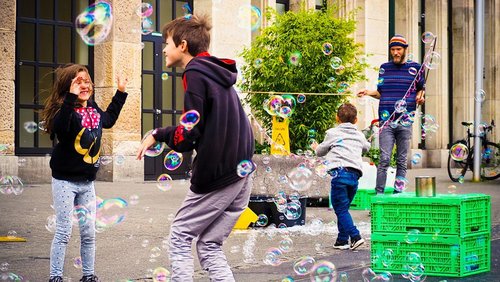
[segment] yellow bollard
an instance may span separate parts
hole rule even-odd
[[[250,223],[255,222],[257,221],[258,217],[249,207],[246,207],[246,208],[242,213],[236,223],[233,229],[248,229]]]

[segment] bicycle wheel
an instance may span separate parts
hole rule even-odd
[[[488,180],[492,180],[496,179],[500,177],[500,146],[492,142],[488,142],[482,147],[481,156],[481,178]]]
[[[464,176],[467,170],[469,157],[467,156],[466,155],[464,160],[457,160],[453,158],[452,157],[451,150],[448,157],[448,164],[447,166],[448,174],[451,180],[455,182],[458,182],[460,178]],[[466,145],[466,142],[463,140],[458,141],[454,142],[450,148],[454,148],[452,147],[457,144],[462,144]]]

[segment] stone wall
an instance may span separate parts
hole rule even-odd
[[[7,146],[0,154],[12,156],[14,153],[14,137],[15,99],[15,86],[14,82],[15,76],[15,41],[16,19],[16,1],[8,1],[2,4],[2,8],[0,12],[0,60],[2,63],[0,70],[0,143]]]
[[[16,1],[8,1],[2,4],[2,8],[0,11],[0,62],[2,62],[2,66],[0,69],[0,156],[0,176],[11,175],[17,175],[19,170],[17,157],[14,155],[15,139],[15,85],[14,81],[15,77],[15,57]]]
[[[141,0],[117,1],[112,1],[114,22],[113,29],[108,41],[94,47],[94,54],[95,92],[96,102],[104,108],[109,104],[116,90],[116,76],[120,74],[128,78],[129,82],[126,90],[129,95],[118,120],[112,129],[104,130],[103,137],[103,151],[105,155],[119,156],[124,158],[123,164],[111,163],[112,169],[108,168],[100,172],[98,180],[117,181],[144,181],[144,162],[135,160],[136,153],[140,144],[141,136],[141,71],[142,67],[141,38],[140,33],[130,32],[129,28],[120,28],[126,26],[141,26],[140,18],[134,16],[136,7],[140,4]]]

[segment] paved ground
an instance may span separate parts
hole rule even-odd
[[[160,191],[154,183],[112,183],[100,182],[96,183],[97,194],[103,199],[121,197],[129,202],[129,206],[123,209],[126,213],[124,221],[105,231],[98,234],[96,270],[102,281],[151,281],[151,271],[159,266],[168,267],[168,261],[164,247],[164,241],[169,231],[169,223],[189,187],[186,181],[175,181],[173,189],[165,192]],[[256,229],[233,232],[224,246],[230,264],[233,268],[237,281],[280,281],[290,274],[296,281],[308,281],[309,277],[300,277],[294,274],[293,263],[302,256],[311,256],[318,260],[327,260],[335,264],[339,273],[344,272],[349,276],[348,281],[363,281],[361,272],[370,266],[370,240],[356,252],[332,249],[336,230],[334,213],[323,207],[307,207],[306,212],[306,225],[293,227],[279,232],[274,229]],[[19,236],[28,239],[23,243],[0,243],[0,264],[5,262],[9,264],[8,271],[19,274],[31,281],[47,281],[49,266],[49,250],[53,234],[46,230],[47,219],[52,213],[50,184],[27,186],[21,195],[0,195],[0,237],[13,230]],[[492,248],[491,272],[464,278],[427,277],[427,281],[500,281],[500,274],[498,258],[500,254],[500,208],[498,203],[500,196],[500,180],[486,182],[457,184],[457,193],[483,193],[491,195],[492,211]],[[64,281],[78,281],[82,273],[73,264],[72,259],[78,256],[79,246],[79,237],[75,228],[66,255],[65,276],[72,279]],[[290,251],[284,254],[283,263],[278,266],[265,265],[263,261],[266,251],[270,248],[279,246],[286,234],[294,241]],[[409,171],[408,179],[413,183],[415,176],[429,175],[437,177],[437,193],[447,193],[447,187],[451,184],[444,169],[420,169]],[[367,211],[351,211],[365,239],[370,239],[370,218]],[[208,281],[207,277],[197,264],[196,281]],[[323,224],[320,228],[309,225],[315,219],[321,219]],[[394,274],[394,281],[406,281],[399,275]],[[253,257],[244,252],[245,248],[252,250]],[[138,196],[137,203],[129,199],[133,195]]]

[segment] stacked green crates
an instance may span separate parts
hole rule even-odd
[[[374,188],[370,189],[367,189],[359,188],[356,193],[355,197],[354,197],[352,203],[351,201],[350,209],[355,210],[369,210],[371,206],[371,202],[372,198],[376,195],[376,191]],[[386,187],[384,191],[385,194],[393,194],[394,188],[390,187]]]
[[[355,196],[352,201],[350,207],[351,210],[370,210],[372,197],[376,196],[376,192],[374,188],[369,189],[363,188],[358,188],[358,189]],[[385,190],[385,194],[390,195],[388,194],[393,195],[394,188],[392,187],[386,187]],[[332,208],[331,199],[332,198],[330,198],[329,207]],[[330,193],[329,196],[330,197]]]
[[[384,196],[375,196],[371,201],[372,221],[371,225],[372,231],[371,242],[372,270],[377,271],[388,271],[392,273],[403,273],[408,272],[407,261],[410,254],[418,254],[425,269],[425,274],[438,276],[461,277],[489,271],[490,269],[491,211],[490,196],[482,194],[446,195],[438,195],[434,197],[417,197],[412,193],[404,193],[388,197]]]

